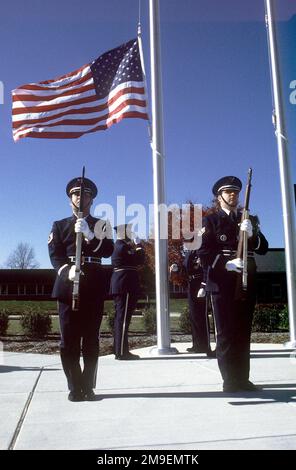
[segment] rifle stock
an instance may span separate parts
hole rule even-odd
[[[82,239],[82,233],[76,233],[76,241],[75,264],[75,277],[73,282],[72,299],[72,311],[79,311],[79,289],[80,285],[81,265]],[[84,189],[84,181],[85,167],[83,167],[82,174],[80,189],[80,193],[79,208],[77,216],[79,218],[83,218],[83,211]]]

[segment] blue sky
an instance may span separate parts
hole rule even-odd
[[[32,1],[15,0],[1,5],[0,54],[1,60],[0,79],[4,87],[4,104],[0,104],[0,144],[2,209],[0,239],[0,266],[20,241],[33,245],[40,267],[50,267],[47,251],[47,239],[53,221],[70,215],[70,206],[64,191],[67,181],[80,174],[82,166],[86,166],[86,174],[97,183],[100,192],[95,202],[115,205],[117,195],[125,195],[127,204],[140,203],[146,205],[153,203],[152,162],[146,121],[127,118],[106,131],[71,140],[22,139],[17,143],[13,142],[11,128],[11,90],[23,84],[51,79],[69,72],[94,59],[104,52],[136,36],[138,16],[138,0],[70,0]],[[229,174],[237,175],[245,182],[249,165],[254,172],[250,211],[259,215],[262,228],[272,247],[283,247],[283,227],[276,142],[271,121],[272,106],[263,0],[182,0],[161,0],[161,31],[167,202],[180,204],[190,199],[203,204],[210,204],[212,184],[220,177]],[[285,99],[289,116],[288,129],[293,177],[295,182],[295,140],[294,135],[295,111],[288,101],[290,80],[296,79],[296,68],[287,66],[293,50],[286,47],[293,35],[293,9],[287,0],[281,2],[281,44],[287,52],[283,60]],[[150,85],[148,1],[141,0],[141,15],[145,62],[148,78],[148,93]]]

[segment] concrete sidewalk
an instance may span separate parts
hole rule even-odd
[[[279,344],[252,344],[251,379],[263,385],[264,391],[256,393],[244,392],[229,394],[221,393],[221,380],[216,361],[201,354],[191,355],[185,352],[189,344],[174,344],[181,354],[174,356],[151,357],[149,348],[135,350],[142,358],[138,361],[115,361],[113,356],[100,357],[97,387],[97,401],[73,403],[67,400],[66,382],[58,356],[4,352],[0,367],[0,449],[105,449],[112,450],[153,449],[157,450],[168,449],[188,450],[219,449],[296,449],[296,355]]]

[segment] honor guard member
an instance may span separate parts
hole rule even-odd
[[[260,231],[258,217],[251,216],[240,224],[242,213],[238,210],[239,194],[243,185],[237,177],[227,176],[217,180],[212,189],[215,199],[213,212],[204,218],[203,227],[202,244],[198,252],[204,270],[206,274],[206,290],[211,293],[217,333],[217,346],[216,350],[219,368],[223,379],[223,391],[227,392],[248,391],[255,391],[259,389],[249,379],[250,357],[250,341],[252,320],[255,304],[255,284],[256,266],[254,258],[254,252],[263,256],[268,251],[268,242]],[[237,282],[242,270],[242,260],[236,254],[240,230],[247,232],[248,242],[248,280],[247,291],[245,295],[236,295]]]
[[[117,238],[112,256],[112,261],[113,271],[111,279],[111,288],[110,293],[113,295],[115,307],[114,342],[114,348],[115,358],[119,360],[130,360],[139,359],[139,356],[129,352],[128,337],[128,330],[132,315],[135,309],[140,292],[140,284],[137,266],[144,264],[145,258],[144,250],[140,243],[140,239],[136,237],[132,240],[131,224],[125,224],[114,227],[117,233]]]
[[[67,184],[66,191],[73,213],[72,217],[53,222],[52,232],[49,237],[49,254],[51,262],[57,273],[52,295],[58,302],[61,335],[60,352],[62,364],[68,383],[70,392],[68,398],[71,401],[91,400],[95,399],[94,389],[96,383],[97,367],[99,348],[99,330],[103,313],[104,299],[107,292],[107,285],[106,276],[101,266],[101,257],[110,257],[113,251],[114,246],[107,223],[90,215],[90,208],[97,193],[97,186],[90,180],[84,177],[83,218],[78,218],[80,195],[81,178],[74,178]],[[83,234],[79,296],[79,311],[72,311],[72,299],[73,281],[75,277],[75,266],[76,236],[77,232]],[[82,349],[84,367],[82,372],[80,365],[80,355]]]
[[[198,294],[199,290],[203,284],[203,272],[197,250],[186,250],[185,257],[183,263],[183,268],[186,274],[188,282],[187,294],[189,309],[189,317],[192,334],[192,347],[187,348],[188,353],[206,353],[208,357],[216,357],[216,352],[211,350],[209,325],[207,313],[207,300],[205,296],[199,297]],[[170,272],[179,272],[179,266],[175,263],[170,266]]]

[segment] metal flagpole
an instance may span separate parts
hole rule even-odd
[[[159,208],[161,204],[165,204],[165,185],[164,170],[165,166],[164,155],[163,120],[162,93],[161,63],[160,50],[159,6],[159,0],[150,0],[149,6],[150,18],[150,49],[151,71],[151,88],[152,110],[152,146],[153,168],[154,213],[155,247],[156,298],[157,322],[157,347],[152,349],[152,353],[157,355],[170,354],[174,354],[178,351],[170,346],[169,315],[168,274],[168,244],[166,239],[160,239],[160,230],[161,224]]]
[[[273,114],[278,150],[283,215],[285,243],[286,268],[288,299],[289,314],[290,334],[290,340],[285,346],[295,348],[296,346],[296,250],[295,227],[295,214],[293,185],[291,179],[291,174],[288,151],[281,88],[276,32],[274,17],[274,7],[273,0],[265,0],[266,23],[268,38],[270,62],[274,108]]]

